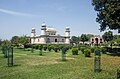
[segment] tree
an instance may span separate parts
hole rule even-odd
[[[2,46],[10,46],[11,44],[12,43],[8,40],[3,40],[2,42]]]
[[[113,38],[113,40],[120,38],[120,35],[114,35]]]
[[[2,39],[0,39],[0,47],[2,43]]]
[[[71,39],[72,44],[73,43],[77,43],[76,44],[80,41],[79,38],[80,37],[72,36]]]
[[[117,38],[115,41],[117,44],[118,45],[120,46],[120,38]]]
[[[89,39],[95,35],[90,34],[86,34],[87,38]]]
[[[28,42],[29,44],[29,40],[27,36],[23,36],[19,37],[19,43],[25,46]]]
[[[115,43],[119,45],[120,45],[120,35],[114,35],[113,38],[114,43]]]
[[[114,30],[118,29],[119,31],[120,27],[120,0],[92,0],[92,4],[94,7],[95,11],[97,11],[97,16],[96,20],[100,25],[100,31],[103,31],[107,29],[105,28],[108,28],[112,30]]]
[[[11,43],[18,47],[19,45],[19,36],[13,36],[11,40]]]
[[[21,43],[21,45],[25,45],[30,42],[29,41],[29,40],[27,36],[13,36],[11,40],[11,43],[18,47]]]
[[[84,42],[83,43],[83,45],[85,41],[88,41],[87,35],[86,34],[82,34],[80,38],[80,41]]]
[[[113,40],[113,35],[112,31],[107,31],[109,32],[105,32],[102,36],[104,40],[108,42],[109,41]]]

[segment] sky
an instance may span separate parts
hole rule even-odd
[[[13,35],[14,36],[20,36],[25,35],[30,36],[31,34],[31,29],[34,28],[36,29],[36,34],[39,35],[40,35],[41,27],[41,25],[44,21],[47,26],[55,28],[60,35],[64,35],[65,31],[65,27],[69,26],[71,31],[71,36],[79,36],[82,34],[88,34],[101,35],[104,33],[99,31],[99,25],[96,21],[96,11],[95,13],[94,8],[91,4],[91,0],[0,0],[0,39],[11,39]]]

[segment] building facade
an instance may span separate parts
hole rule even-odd
[[[104,42],[103,38],[98,35],[96,35],[90,38],[90,44],[95,45],[95,44],[99,44],[100,45],[104,43]]]
[[[45,23],[44,22],[41,26],[41,34],[37,36],[36,33],[36,31],[33,27],[32,29],[30,39],[30,43],[33,44],[70,44],[70,28],[68,27],[66,27],[65,31],[65,35],[63,36],[56,34],[58,32],[53,28],[51,28],[47,27]]]

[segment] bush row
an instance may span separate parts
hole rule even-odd
[[[64,47],[66,51],[72,48],[73,47],[68,46],[70,45],[57,44],[32,44],[34,45],[28,44],[30,45],[25,45],[24,48],[30,48],[39,49],[43,49],[44,51],[48,50],[49,51],[54,50],[55,52],[59,51]]]
[[[120,48],[116,48],[106,47],[89,47],[81,46],[80,49],[83,54],[85,54],[85,56],[90,57],[86,55],[90,55],[90,53],[94,53],[96,51],[94,50],[99,50],[101,53],[106,54],[107,54],[107,52],[111,53],[112,54],[113,53],[115,55],[119,55],[120,57]],[[88,53],[88,51],[89,51],[89,52]]]
[[[60,51],[63,47],[64,47],[66,51],[72,48],[72,54],[74,55],[78,55],[78,50],[81,50],[84,55],[85,53],[85,56],[90,57],[87,55],[91,55],[89,53],[88,51],[90,51],[90,53],[94,53],[94,52],[98,47],[93,47],[85,45],[81,45],[79,46],[73,47],[69,45],[57,44],[40,44],[42,45],[38,44],[33,44],[35,45],[25,45],[25,48],[29,48],[40,49],[41,45],[42,47],[42,49],[46,51],[47,49],[49,51],[54,50],[56,52]],[[99,47],[99,49],[103,54],[106,54],[106,52],[115,53],[120,53],[120,48],[116,48],[104,47]],[[87,51],[88,53],[86,53]]]

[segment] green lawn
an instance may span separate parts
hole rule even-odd
[[[52,52],[44,51],[44,52],[43,56],[39,56],[39,50],[35,50],[34,53],[31,53],[31,51],[25,51],[22,49],[14,49],[14,66],[12,67],[8,67],[7,64],[7,58],[3,58],[3,55],[1,51],[0,52],[0,79],[116,79],[116,70],[119,66],[120,68],[120,57],[114,56],[112,56],[102,55],[101,60],[102,58],[102,71],[99,73],[94,73],[93,66],[94,68],[94,57],[92,53],[92,56],[89,58],[85,58],[83,54],[79,51],[79,55],[73,56],[70,49],[67,53],[67,61],[61,61],[61,51],[57,53],[56,54],[53,50]]]

